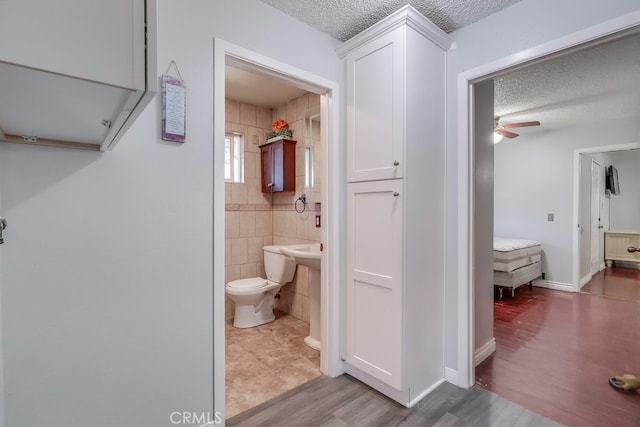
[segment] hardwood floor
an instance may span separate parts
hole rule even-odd
[[[622,268],[613,267],[605,269],[596,274],[589,282],[582,287],[581,292],[590,294],[607,296],[613,298],[640,302],[640,270],[636,269]]]
[[[446,382],[412,408],[408,409],[393,401],[348,375],[343,375],[333,379],[323,376],[243,413],[227,420],[226,425],[247,427],[262,426],[304,427],[308,426],[319,427],[323,426],[341,427],[444,426],[458,427],[467,426],[528,426],[535,427],[557,426],[558,424],[482,388],[476,387],[469,390],[463,390]]]
[[[568,293],[540,288],[519,287],[515,297],[494,302],[494,333],[497,345],[497,352],[476,368],[477,384],[527,408],[568,426],[640,426],[640,394],[615,391],[608,383],[608,377],[629,373],[640,377],[640,303],[596,295]],[[604,289],[610,285],[605,279]],[[609,272],[610,279],[614,276]]]

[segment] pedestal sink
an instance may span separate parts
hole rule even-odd
[[[280,247],[280,252],[291,259],[299,265],[307,266],[309,270],[309,295],[310,317],[310,335],[303,340],[310,347],[320,351],[320,282],[321,252],[320,243],[314,243],[312,244],[303,244],[283,246]]]

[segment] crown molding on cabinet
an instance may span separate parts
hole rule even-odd
[[[336,52],[339,58],[343,58],[351,51],[366,44],[384,34],[390,32],[399,27],[405,25],[415,30],[441,48],[446,51],[452,47],[453,41],[449,36],[410,5],[406,5],[395,12],[337,47]]]

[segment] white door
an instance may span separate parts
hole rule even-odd
[[[599,270],[600,264],[600,232],[601,228],[600,221],[600,203],[601,181],[601,165],[594,160],[592,160],[591,171],[591,208],[590,219],[591,241],[590,260],[590,271],[592,275],[596,274]]]
[[[402,241],[402,180],[387,180],[348,184],[347,209],[347,237],[346,362],[398,390],[402,388]]]

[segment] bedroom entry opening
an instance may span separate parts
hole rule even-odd
[[[460,153],[459,188],[461,195],[468,194],[460,209],[459,226],[460,262],[458,314],[458,376],[460,385],[469,386],[475,384],[475,368],[495,351],[496,346],[493,330],[494,281],[493,272],[494,203],[497,196],[494,178],[495,169],[494,158],[494,83],[497,79],[519,70],[612,41],[640,33],[636,17],[630,16],[627,23],[621,20],[584,31],[577,36],[571,35],[461,73],[458,80],[459,107],[459,141]],[[572,262],[578,262],[579,250],[571,241],[571,252]],[[575,232],[573,220],[562,233],[571,235]],[[548,275],[540,277],[537,284],[547,288]],[[573,291],[577,279],[573,273],[572,283],[562,290]],[[542,273],[546,268],[542,254]],[[514,141],[505,139],[507,144]]]

